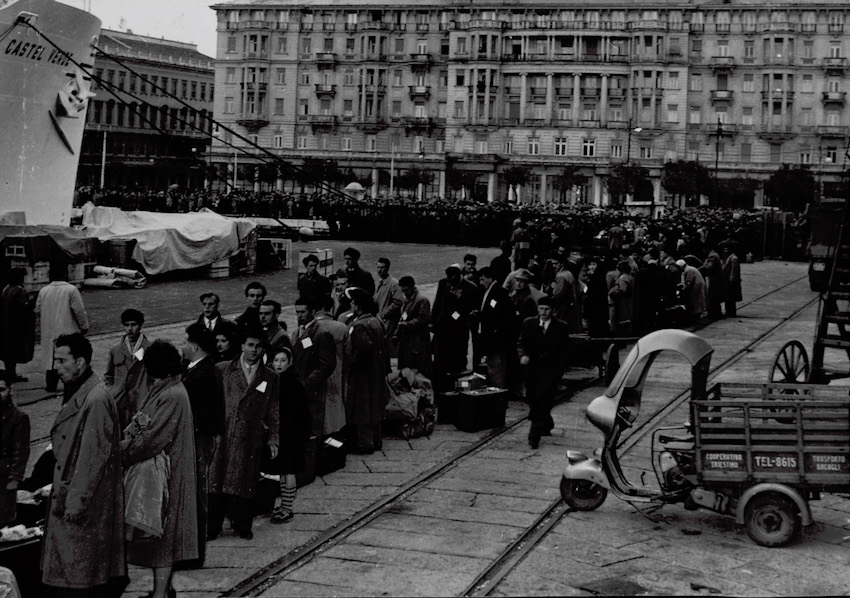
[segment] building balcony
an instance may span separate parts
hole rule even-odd
[[[547,93],[546,87],[530,87],[528,91],[529,91],[529,96],[540,97],[545,97]]]
[[[817,134],[822,137],[841,138],[847,137],[850,132],[850,127],[843,125],[819,125],[817,128]]]
[[[336,115],[326,114],[309,114],[307,120],[313,128],[328,127],[333,127],[337,124],[337,119]]]
[[[366,118],[357,122],[355,127],[367,133],[375,133],[387,128],[388,124],[383,118],[375,117],[366,117]]]
[[[395,53],[388,55],[388,60],[392,62],[403,62],[407,60],[407,55],[403,53]]]
[[[430,86],[418,85],[409,86],[409,95],[411,99],[420,98],[425,99],[429,99],[431,94],[430,90]]]
[[[843,72],[847,67],[847,62],[845,57],[827,57],[823,59],[823,66],[825,70],[830,71],[836,71]]]
[[[836,91],[830,92],[823,92],[822,96],[822,100],[825,104],[829,103],[834,104],[844,104],[846,97],[846,92]]]
[[[268,125],[269,123],[269,115],[264,112],[255,112],[253,113],[240,113],[236,121],[238,125],[244,127],[250,131],[255,132]]]
[[[325,22],[327,23],[322,23],[322,31],[328,32],[332,32],[336,30],[336,24],[332,22]]]
[[[731,56],[713,56],[709,58],[710,67],[715,71],[727,71],[732,70],[735,66],[735,58]]]
[[[710,100],[713,102],[731,102],[734,98],[734,91],[730,90],[710,90]]]
[[[757,131],[758,137],[764,140],[772,143],[786,141],[794,137],[795,133],[790,125],[773,125],[775,126],[768,127],[764,126]]]
[[[434,123],[432,117],[422,116],[415,116],[411,117],[403,117],[401,120],[401,124],[407,129],[427,129],[433,127]]]
[[[627,30],[634,31],[666,31],[668,28],[667,23],[657,20],[641,20],[633,22],[627,23]]]
[[[480,30],[483,29],[495,31],[502,31],[508,29],[508,23],[501,21],[486,19],[473,19],[468,24],[468,29],[476,29]]]
[[[314,22],[303,22],[299,24],[299,30],[302,32],[306,32],[313,31],[314,26]]]
[[[430,29],[430,24],[426,22],[424,23],[416,23],[416,27],[415,28],[416,32],[428,32]]]
[[[781,100],[784,94],[786,102],[792,102],[794,99],[795,91],[773,90],[771,91],[762,91],[761,96],[763,101],[777,101]]]
[[[316,54],[315,60],[320,68],[324,67],[328,67],[332,68],[336,65],[337,61],[337,54],[330,52],[322,52]]]
[[[388,23],[377,21],[372,21],[368,22],[358,23],[358,31],[389,31],[390,27]]]
[[[377,85],[359,85],[357,89],[361,92],[365,92],[367,95],[376,93],[380,95],[386,95],[386,84],[379,84]]]
[[[765,23],[760,26],[760,30],[763,32],[780,33],[792,33],[797,31],[797,24],[790,22],[775,22],[771,23]]]
[[[595,98],[600,96],[600,88],[580,88],[580,96],[586,98]]]
[[[242,30],[258,30],[273,29],[273,23],[265,21],[255,21],[246,21],[233,24],[228,23],[228,28],[230,29],[232,25],[236,25],[236,28]]]
[[[659,88],[649,87],[633,87],[632,91],[635,96],[639,95],[643,97],[650,97],[654,95],[657,97],[662,97],[663,93],[663,89]]]
[[[336,93],[336,85],[332,84],[315,84],[315,92],[317,96],[328,96],[333,97]]]
[[[737,124],[727,123],[716,123],[704,123],[702,126],[702,131],[710,136],[714,136],[729,137],[736,135],[739,131],[739,127]]]
[[[600,121],[596,119],[579,119],[579,127],[583,129],[594,128],[600,128]]]
[[[625,98],[627,94],[627,90],[624,88],[609,88],[607,91],[609,98]]]
[[[246,91],[266,91],[268,84],[265,82],[241,82],[241,88]]]
[[[432,60],[430,53],[411,53],[410,58],[414,66],[430,67]]]
[[[388,58],[386,54],[375,52],[367,52],[361,55],[361,59],[365,61],[372,62],[377,62],[381,63],[386,62]]]
[[[250,51],[243,54],[243,59],[252,60],[269,61],[270,59],[267,51],[262,51],[258,52],[254,51]]]

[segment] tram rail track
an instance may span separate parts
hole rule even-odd
[[[564,516],[574,511],[559,498],[552,502],[526,531],[507,547],[503,553],[467,587],[461,596],[490,596],[502,580],[507,577],[561,520]],[[690,388],[687,388],[652,414],[642,425],[635,429],[618,445],[624,454],[633,449],[640,441],[644,439],[670,414],[683,404],[690,397]],[[796,319],[819,299],[814,297],[796,310],[709,371],[709,379],[714,378],[749,354],[755,347],[769,338],[787,323]],[[801,277],[793,281],[769,291],[742,304],[741,307],[745,307],[798,283],[806,277]]]

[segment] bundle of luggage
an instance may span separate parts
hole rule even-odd
[[[397,436],[407,439],[430,435],[433,432],[437,416],[433,386],[429,379],[415,371],[404,367],[402,370],[390,373],[387,377],[389,396],[385,412],[384,432],[388,435]]]

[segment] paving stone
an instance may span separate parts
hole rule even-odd
[[[346,560],[383,564],[394,564],[401,567],[411,567],[438,570],[456,569],[471,574],[477,574],[489,564],[488,560],[456,555],[437,554],[412,550],[399,551],[377,546],[366,546],[359,544],[344,543],[335,546],[324,552],[323,556]]]
[[[479,505],[473,506],[451,505],[424,502],[406,501],[389,512],[397,514],[405,514],[464,522],[471,522],[510,526],[524,528],[531,525],[536,518],[534,514],[504,510],[498,510]]]
[[[428,487],[440,489],[466,491],[471,492],[504,496],[511,496],[554,500],[558,494],[557,488],[537,489],[515,484],[492,482],[486,480],[464,479],[457,477],[444,477],[431,482]]]
[[[290,596],[297,597],[327,597],[350,596],[362,596],[367,594],[361,589],[357,589],[353,588],[347,583],[341,586],[336,586],[327,584],[301,581],[294,581],[288,580],[279,581],[263,592],[260,596],[272,598],[286,597]]]
[[[496,558],[503,551],[505,540],[489,534],[478,537],[473,537],[468,534],[458,535],[448,540],[445,534],[434,534],[428,526],[412,532],[385,528],[372,527],[360,529],[347,538],[346,542],[381,547],[460,556],[488,559]]]
[[[364,488],[372,486],[379,487],[391,487],[396,488],[406,483],[411,477],[409,473],[373,473],[351,472],[345,470],[341,470],[324,477],[325,483],[330,486],[355,486],[360,488]]]

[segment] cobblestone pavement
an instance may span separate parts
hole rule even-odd
[[[534,451],[526,445],[527,425],[516,426],[450,467],[343,540],[319,552],[314,559],[271,580],[263,587],[262,596],[341,595],[456,595],[464,592],[472,581],[555,500],[566,448],[590,451],[601,443],[601,435],[584,420],[584,407],[601,389],[583,391],[553,411],[557,429]],[[589,513],[569,513],[496,588],[497,595],[682,595],[831,595],[848,593],[844,568],[849,505],[843,496],[828,496],[812,505],[817,524],[805,530],[803,541],[779,550],[757,547],[733,521],[707,512],[689,512],[676,505],[646,514],[611,496],[599,510]],[[206,569],[176,573],[175,586],[180,596],[219,596],[269,564],[345,522],[484,437],[489,432],[465,433],[440,423],[431,438],[385,439],[383,451],[369,456],[349,456],[345,469],[321,478],[298,492],[295,520],[283,526],[270,526],[267,516],[256,519],[254,540],[243,541],[227,532],[209,545]],[[814,298],[805,281],[806,264],[766,262],[743,265],[745,302],[787,284],[785,288],[739,311],[739,317],[715,322],[698,332],[715,348],[714,363],[719,363]],[[810,308],[767,338],[720,378],[726,380],[763,381],[778,347],[795,337],[810,347],[817,310]],[[676,396],[689,382],[687,370],[673,358],[658,358],[645,393],[644,413]],[[36,423],[32,436],[45,433],[59,404],[56,400],[37,401],[26,407]],[[149,572],[133,568],[128,596],[141,596],[151,588]],[[628,463],[630,477],[647,468],[646,448],[638,445]],[[148,329],[165,338],[180,338],[184,322]],[[119,335],[108,334],[95,340],[96,355],[116,341]],[[424,289],[432,295],[440,268],[432,266],[433,276],[421,276]],[[521,403],[510,403],[507,420],[520,419],[527,410]],[[439,263],[461,260],[464,249],[447,248]],[[17,389],[17,397],[25,403],[36,398],[39,392]],[[680,424],[683,414],[675,412],[667,419]],[[366,265],[374,261],[361,243]]]

